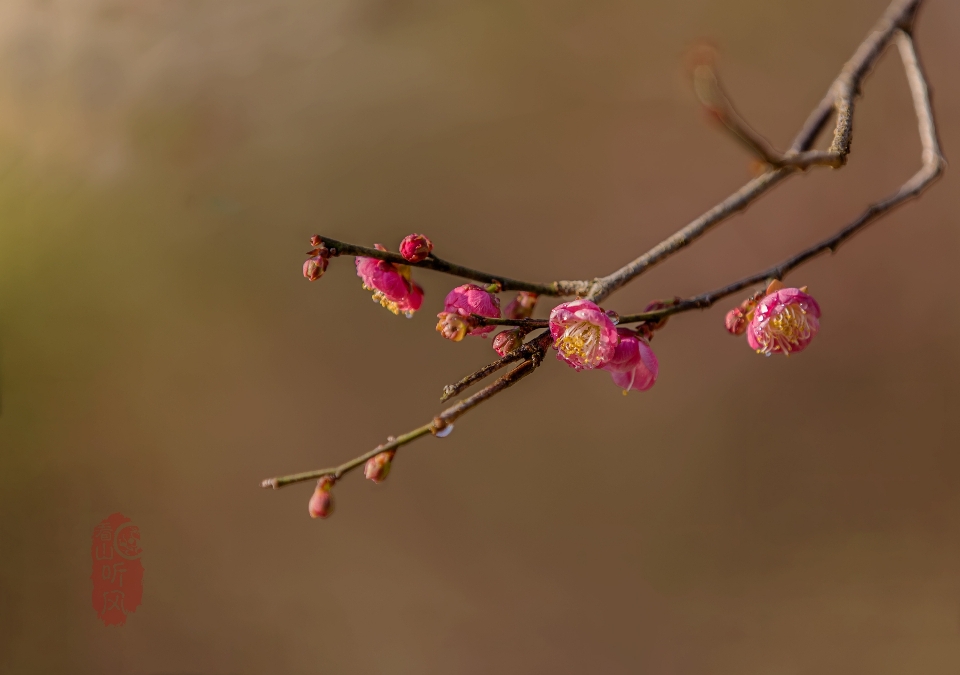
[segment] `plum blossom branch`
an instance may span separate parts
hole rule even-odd
[[[769,167],[767,171],[746,183],[729,197],[639,257],[606,276],[587,281],[559,281],[543,284],[515,280],[447,262],[432,255],[432,244],[424,235],[409,235],[401,244],[401,254],[314,236],[314,256],[304,266],[304,275],[313,281],[323,275],[331,256],[356,255],[357,271],[378,302],[391,311],[410,315],[420,307],[423,292],[410,278],[409,267],[425,268],[483,283],[485,288],[466,283],[448,294],[436,329],[446,338],[459,342],[467,335],[485,335],[498,326],[508,328],[493,339],[500,358],[443,389],[443,402],[512,364],[518,364],[490,384],[442,411],[430,422],[338,466],[268,479],[260,484],[274,489],[296,482],[319,479],[310,507],[311,516],[325,517],[332,512],[331,488],[342,476],[364,464],[367,477],[378,483],[386,477],[396,449],[427,435],[445,436],[460,416],[536,371],[551,344],[561,359],[576,370],[601,368],[610,372],[615,383],[625,391],[650,389],[660,369],[648,341],[670,315],[705,307],[749,287],[768,281],[766,293],[757,293],[728,314],[727,330],[739,335],[745,331],[741,320],[749,319],[748,344],[762,354],[802,351],[819,330],[820,307],[804,288],[785,288],[779,281],[791,271],[827,251],[835,252],[841,244],[899,205],[919,195],[940,176],[946,164],[939,147],[927,83],[910,30],[922,0],[895,0],[841,71],[785,153],[779,151],[742,118],[730,102],[709,62],[694,70],[694,86],[703,104],[724,127]],[[674,255],[794,173],[816,166],[843,167],[850,152],[855,101],[865,78],[890,42],[896,40],[910,87],[922,145],[922,167],[893,194],[871,205],[855,220],[831,236],[772,267],[701,295],[653,303],[642,313],[618,316],[596,304],[658,263]],[[531,318],[537,295],[579,297],[552,309],[549,320]],[[811,149],[832,116],[836,118],[832,141],[827,151]],[[495,293],[504,290],[521,291],[503,316]],[[522,341],[530,331],[550,327],[526,342]]]
[[[864,78],[870,71],[897,30],[901,29],[909,31],[922,0],[895,0],[849,61],[844,66],[825,97],[811,115],[795,139],[788,156],[809,150],[831,115],[835,113],[837,118],[833,141],[829,151],[844,159],[849,152],[852,132],[853,102]],[[752,180],[719,204],[633,261],[607,276],[595,280],[587,297],[598,303],[653,266],[678,252],[734,214],[746,208],[759,197],[801,167],[788,165],[773,169]]]
[[[898,30],[895,36],[905,70],[917,118],[922,148],[922,167],[893,194],[868,206],[856,219],[834,234],[774,266],[720,288],[679,302],[671,306],[654,311],[620,317],[621,324],[655,320],[689,310],[709,308],[717,301],[759,283],[765,283],[773,279],[782,280],[786,274],[812,259],[828,251],[834,254],[839,246],[879,218],[898,206],[920,194],[940,176],[945,166],[945,161],[940,151],[926,78],[916,52],[913,38],[907,31]]]
[[[277,489],[295,483],[311,480],[329,478],[335,481],[379,455],[395,450],[423,436],[430,434],[441,437],[445,436],[458,418],[479,404],[515,384],[532,373],[542,363],[542,357],[548,343],[539,342],[537,346],[538,358],[527,357],[522,363],[481,390],[449,407],[437,415],[431,422],[395,438],[391,437],[387,442],[355,458],[334,467],[286,475],[267,479],[261,482],[261,487]]]
[[[521,359],[540,360],[552,341],[550,333],[546,332],[531,340],[518,349],[468,375],[456,383],[444,387],[441,402],[445,401],[506,366]],[[549,323],[537,321],[539,325]]]
[[[470,268],[441,259],[431,254],[419,261],[414,262],[399,254],[384,250],[352,244],[317,235],[325,247],[330,250],[332,257],[346,255],[377,259],[398,265],[404,265],[423,268],[471,280],[493,285],[504,291],[525,291],[548,296],[570,296],[586,293],[589,283],[584,281],[557,281],[546,283],[527,282]]]

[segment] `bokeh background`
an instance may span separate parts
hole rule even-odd
[[[839,251],[805,266],[788,280],[809,285],[824,309],[822,334],[799,358],[759,358],[721,327],[727,304],[674,319],[654,341],[662,376],[653,391],[623,397],[605,373],[576,373],[551,359],[538,374],[463,419],[447,440],[427,439],[400,452],[390,480],[378,487],[355,474],[336,487],[337,515],[323,523],[307,517],[308,484],[273,492],[256,487],[264,477],[338,463],[434,416],[441,387],[494,357],[487,340],[443,341],[432,319],[454,279],[420,273],[428,300],[413,321],[394,317],[369,301],[348,259],[335,260],[324,279],[310,285],[299,274],[310,234],[395,246],[409,231],[427,232],[443,257],[533,280],[593,277],[618,267],[723,198],[750,177],[750,157],[705,121],[684,78],[683,53],[705,36],[721,47],[723,80],[742,113],[783,148],[886,5],[886,0],[481,1],[409,0],[4,0],[0,5],[0,338],[2,342],[2,416],[0,420],[0,672],[173,674],[372,673],[956,674],[960,669],[960,317],[957,171]],[[904,76],[894,49],[865,84],[849,166],[800,176],[606,302],[621,312],[640,310],[650,299],[697,293],[767,266],[832,232],[919,167],[919,142]],[[90,538],[94,525],[117,510],[133,518],[143,535],[144,601],[122,628],[105,629],[91,608]],[[960,3],[929,0],[917,28],[948,160],[960,144]]]

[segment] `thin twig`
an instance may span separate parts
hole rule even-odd
[[[528,359],[509,372],[471,396],[458,402],[440,413],[431,422],[393,439],[355,458],[334,467],[270,478],[261,482],[261,487],[277,489],[291,484],[330,476],[335,480],[363,465],[370,459],[383,452],[397,449],[423,436],[430,434],[438,435],[445,429],[450,428],[458,418],[479,404],[515,384],[533,372],[541,362],[543,354],[541,350],[540,359]]]
[[[844,160],[839,151],[821,151],[811,150],[783,153],[778,150],[765,138],[750,126],[733,105],[721,84],[715,69],[712,63],[697,66],[694,70],[694,88],[700,100],[713,117],[729,131],[734,138],[770,167],[804,169],[817,165],[837,168],[843,165]],[[848,134],[849,124],[843,127]]]
[[[835,108],[838,112],[838,119],[830,152],[839,152],[845,156],[849,150],[851,124],[849,114],[853,108],[852,99],[858,92],[864,78],[873,66],[896,31],[901,28],[907,30],[912,24],[917,8],[922,0],[895,0],[881,19],[844,67],[825,98],[811,116],[794,141],[791,151],[797,153],[809,150]],[[597,303],[653,266],[681,250],[735,213],[742,210],[797,169],[787,166],[769,171],[751,181],[725,200],[638,258],[605,277],[596,280],[587,297]]]
[[[599,302],[653,266],[687,246],[722,221],[746,207],[785,178],[807,166],[823,164],[842,166],[851,148],[853,103],[864,79],[892,38],[896,39],[905,68],[915,108],[923,148],[922,167],[895,194],[868,207],[860,217],[833,235],[775,266],[708,293],[682,300],[658,310],[620,317],[620,324],[657,320],[680,312],[711,306],[716,301],[755,284],[782,276],[825,251],[835,251],[841,244],[882,215],[919,194],[941,174],[945,164],[939,148],[927,84],[910,32],[920,0],[894,0],[880,21],[862,43],[807,120],[787,153],[780,154],[737,115],[731,118],[734,133],[774,168],[744,185],[740,190],[635,260],[603,278],[588,281],[563,281],[541,284],[518,281],[460,266],[432,257],[413,265],[491,284],[502,290],[528,291],[551,296],[578,295]],[[473,395],[446,409],[431,422],[338,466],[264,480],[261,486],[278,488],[291,483],[330,476],[336,479],[382,452],[400,447],[427,434],[440,432],[467,411],[533,373],[540,364],[553,338],[547,330],[516,350],[444,389],[444,401],[514,361],[522,363]],[[411,264],[396,254],[324,238],[324,245],[340,254],[367,256],[399,264]],[[832,143],[828,151],[814,151],[810,149],[834,112],[837,118]],[[539,328],[548,324],[544,320],[485,319],[483,324]],[[736,114],[728,100],[725,105]]]
[[[466,376],[456,383],[444,387],[441,403],[457,395],[474,384],[480,381],[509,364],[522,359],[538,360],[549,346],[551,341],[551,337],[548,331],[537,336],[516,350]]]
[[[548,283],[539,283],[522,281],[473,269],[441,259],[432,255],[419,262],[410,262],[397,253],[377,249],[348,243],[317,235],[322,241],[324,246],[334,252],[335,256],[344,255],[369,257],[397,264],[429,269],[459,277],[497,286],[502,291],[526,291],[549,296],[571,296],[586,293],[590,283],[583,281],[556,281]]]
[[[522,327],[532,329],[547,327],[549,324],[549,320],[537,319],[514,319],[485,317],[474,313],[471,317],[477,326],[491,326]]]
[[[870,205],[860,216],[833,235],[811,246],[777,265],[715,290],[684,300],[670,307],[654,311],[620,317],[620,322],[625,324],[653,320],[694,309],[706,309],[717,301],[751,286],[774,279],[783,279],[786,274],[812,259],[828,251],[835,253],[839,246],[879,218],[898,206],[920,194],[941,175],[946,163],[940,151],[926,79],[910,34],[902,30],[896,30],[895,36],[908,81],[917,118],[922,150],[922,167],[892,195]]]

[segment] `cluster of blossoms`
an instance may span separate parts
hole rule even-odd
[[[650,303],[644,312],[660,318],[641,322],[635,329],[618,326],[619,316],[584,298],[554,306],[547,322],[557,358],[577,371],[598,369],[609,372],[615,385],[626,394],[631,390],[646,391],[656,383],[660,365],[649,343],[654,333],[665,325],[669,312],[656,313],[680,300]],[[787,355],[804,350],[819,330],[820,307],[804,288],[786,288],[778,281],[772,281],[765,291],[757,293],[726,314],[725,325],[730,334],[745,335],[751,348],[766,356],[777,353]],[[483,287],[469,282],[453,289],[447,295],[435,329],[445,338],[457,343],[468,336],[485,337],[498,328],[485,319],[520,321],[520,326],[503,330],[494,337],[492,347],[502,358],[524,346],[524,337],[533,329],[521,321],[531,318],[538,301],[537,293],[519,292],[501,313],[499,283]],[[373,292],[373,299],[394,314],[410,317],[423,303],[423,289],[411,279],[411,265],[357,255],[355,267],[365,289]],[[310,257],[303,266],[303,276],[312,281],[320,278],[337,252],[335,248],[327,248],[319,237],[312,237]],[[313,518],[325,518],[333,512],[332,488],[336,479],[329,475],[320,478],[308,505]],[[412,233],[400,243],[400,256],[408,263],[417,264],[429,259],[434,246],[426,236]],[[364,463],[364,476],[377,484],[387,479],[396,450],[392,449],[377,453]],[[448,434],[452,424],[434,432],[440,438]],[[374,245],[378,251],[387,251],[379,244]]]
[[[726,314],[725,323],[727,330],[734,335],[746,335],[749,346],[758,353],[768,356],[775,354],[789,355],[804,350],[819,331],[820,308],[816,300],[806,292],[807,288],[786,288],[781,282],[774,280],[765,291],[752,296]]]
[[[589,300],[581,299],[559,305],[552,310],[550,317],[550,328],[558,358],[578,371],[599,368],[610,372],[614,382],[625,394],[631,390],[646,391],[655,384],[659,370],[658,361],[649,344],[650,335],[645,335],[641,332],[616,326],[617,317],[614,313],[605,311]]]

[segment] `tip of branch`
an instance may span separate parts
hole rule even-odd
[[[262,488],[266,488],[279,489],[278,482],[276,478],[264,479],[266,480],[261,481],[260,486]]]

